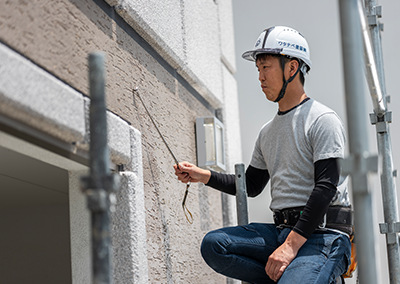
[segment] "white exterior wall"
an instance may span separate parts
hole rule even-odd
[[[3,113],[9,114],[6,110],[11,110],[16,114],[16,118],[44,132],[59,137],[68,141],[73,137],[71,142],[79,142],[78,147],[87,148],[88,130],[85,126],[89,112],[89,100],[71,88],[50,75],[4,45],[0,44],[0,95]],[[148,278],[147,264],[146,237],[143,185],[143,175],[141,159],[140,133],[118,117],[109,112],[107,117],[109,144],[111,161],[116,164],[127,164],[127,171],[121,172],[122,184],[117,196],[118,200],[113,218],[113,230],[114,240],[113,247],[115,251],[113,263],[118,264],[123,261],[123,266],[116,265],[115,274],[115,283],[128,283],[126,279],[133,279],[135,283],[146,283]],[[70,172],[69,183],[71,235],[71,252],[73,283],[89,283],[91,278],[91,264],[90,213],[86,207],[86,199],[80,188],[80,178],[88,173],[80,167],[76,167],[74,163],[63,162],[63,159],[42,153],[37,149],[28,149],[6,139],[1,139],[0,145],[66,169]],[[17,77],[24,79],[15,84]],[[130,251],[128,255],[119,252],[122,248],[124,253]],[[49,125],[54,125],[57,131],[53,130]],[[61,99],[56,94],[62,94]]]
[[[70,1],[62,0],[55,2],[52,10],[43,9],[39,4],[27,3],[16,8],[13,3],[3,3],[4,10],[0,14],[0,114],[63,142],[75,144],[78,150],[87,151],[89,144],[88,118],[90,99],[87,93],[87,53],[103,48],[107,51],[108,130],[111,160],[115,165],[124,164],[126,170],[120,173],[122,181],[113,218],[114,283],[220,283],[225,279],[210,270],[201,259],[198,250],[203,235],[209,230],[222,226],[221,198],[219,193],[202,185],[193,185],[188,203],[195,218],[194,225],[188,225],[178,209],[183,195],[171,169],[171,158],[147,117],[140,102],[136,101],[131,92],[132,87],[139,86],[141,93],[149,103],[151,111],[181,160],[197,161],[193,125],[194,117],[214,115],[213,110],[221,109],[225,126],[227,171],[233,173],[234,163],[241,162],[241,150],[236,82],[233,76],[235,67],[232,9],[231,0],[198,0],[148,1],[120,0],[106,1],[111,7],[101,0]],[[69,171],[69,188],[72,274],[72,283],[89,283],[91,276],[89,213],[85,206],[85,198],[79,187],[79,177],[87,172],[87,168],[36,147],[25,149],[25,142],[18,146],[12,139],[0,140],[0,145]],[[142,44],[136,44],[122,24],[105,13],[112,9],[159,54],[161,61]],[[228,211],[226,224],[236,223],[234,199],[228,198],[223,201]],[[173,68],[172,72],[164,66],[163,59]],[[31,34],[36,36],[26,37],[21,34]],[[56,22],[62,19],[63,25]],[[9,13],[17,10],[21,13]]]

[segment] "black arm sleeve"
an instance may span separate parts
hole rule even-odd
[[[293,230],[306,238],[309,238],[321,221],[327,210],[332,199],[335,195],[337,190],[337,186],[339,179],[339,171],[337,158],[332,158],[318,161],[314,164],[315,186],[301,215]]]
[[[246,183],[247,193],[249,197],[254,197],[258,195],[262,192],[269,180],[269,175],[268,170],[264,170],[249,166],[246,171]],[[211,171],[211,176],[209,182],[205,185],[212,187],[221,191],[232,195],[236,195],[235,174],[225,174]]]

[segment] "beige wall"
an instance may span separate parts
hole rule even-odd
[[[222,226],[221,193],[194,183],[190,188],[187,204],[194,217],[194,224],[189,224],[185,219],[181,204],[185,188],[174,176],[172,168],[174,161],[151,122],[141,103],[132,91],[136,86],[173,151],[179,160],[196,161],[195,131],[194,124],[196,117],[214,115],[197,98],[177,80],[177,75],[154,59],[152,55],[132,38],[132,29],[114,14],[115,21],[107,15],[95,2],[88,0],[62,0],[10,1],[0,0],[0,41],[19,53],[81,93],[88,96],[88,75],[87,57],[90,52],[100,50],[105,52],[107,57],[107,108],[129,123],[142,133],[143,173],[146,219],[149,283],[221,283],[225,281],[223,277],[217,275],[206,266],[199,253],[199,248],[202,238],[207,231]],[[104,8],[109,6],[103,2]],[[231,147],[232,152],[237,152]]]

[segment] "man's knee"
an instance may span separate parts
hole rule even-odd
[[[215,265],[220,262],[226,253],[227,252],[226,247],[229,243],[229,237],[223,232],[219,230],[208,232],[203,239],[201,246],[201,254],[203,258],[207,264],[215,269]]]

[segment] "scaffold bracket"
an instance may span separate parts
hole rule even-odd
[[[370,156],[367,152],[361,155],[357,155],[357,157],[354,156],[356,155],[351,155],[347,158],[341,161],[340,163],[342,168],[342,172],[345,174],[357,173],[360,174],[365,174],[369,172],[377,172],[378,170],[378,155],[374,155]]]
[[[339,161],[342,171],[342,173],[347,175],[351,174],[353,180],[356,185],[353,189],[354,193],[366,193],[369,189],[368,183],[367,179],[362,177],[370,172],[378,172],[378,156],[376,155],[371,156],[366,152],[359,155],[351,155],[347,158]]]
[[[388,126],[387,124],[392,122],[392,113],[391,111],[387,111],[382,117],[380,117],[374,113],[370,113],[370,121],[372,125],[376,125],[376,131],[379,133],[386,133],[388,130]]]
[[[381,234],[386,234],[387,236],[387,244],[394,244],[398,243],[398,239],[397,234],[398,233],[400,232],[400,222],[395,222],[397,223],[389,223],[391,224],[385,223],[380,223],[379,225]]]

